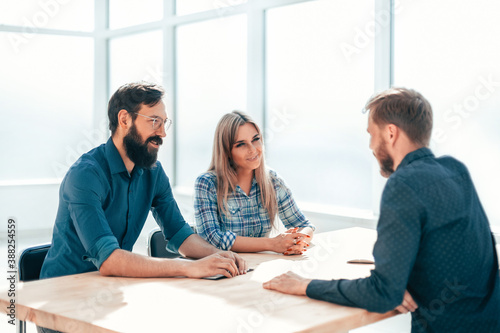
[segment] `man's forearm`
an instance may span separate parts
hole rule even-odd
[[[235,254],[231,252],[221,252],[214,248],[217,254],[206,256],[202,259],[192,261],[161,258],[154,258],[136,254],[120,249],[115,250],[104,262],[100,268],[101,275],[108,276],[139,277],[171,277],[184,276],[194,278],[199,278],[221,274],[227,277],[233,277],[246,272],[247,267],[244,261]],[[194,250],[206,253],[213,250],[209,247]]]
[[[347,280],[312,280],[308,285],[306,291],[306,295],[311,298],[325,301],[337,304],[363,308],[369,311],[383,313],[394,309],[401,304],[404,295],[405,289],[400,290],[393,285],[385,285],[382,281],[374,282],[375,277],[371,276],[363,279]]]
[[[215,253],[223,251],[213,246],[196,234],[192,234],[183,242],[178,251],[182,256],[192,258],[202,258]]]
[[[133,253],[125,250],[117,249],[104,261],[99,270],[100,274],[106,276],[140,277],[163,277],[186,276],[187,268],[186,263],[179,260],[173,260],[149,257]]]

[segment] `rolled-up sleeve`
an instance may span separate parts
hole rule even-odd
[[[309,227],[315,230],[315,226],[310,222],[300,210],[297,205],[292,195],[291,191],[285,183],[283,179],[277,175],[274,171],[271,171],[271,176],[273,180],[276,192],[276,195],[278,203],[278,214],[281,220],[286,228],[300,227],[299,228]]]
[[[67,203],[73,225],[82,244],[86,252],[83,256],[82,260],[90,261],[99,269],[102,264],[109,256],[113,251],[119,248],[118,242],[111,230],[103,210],[101,201],[106,193],[106,188],[101,181],[100,175],[92,166],[75,169],[69,172],[61,188],[63,200]]]
[[[151,211],[157,223],[161,229],[165,237],[169,241],[167,244],[167,249],[172,252],[177,253],[179,248],[182,244],[193,232],[192,228],[187,224],[182,215],[175,199],[173,195],[169,180],[162,168],[158,175],[156,183],[156,193],[152,204]]]
[[[180,228],[169,240],[166,247],[169,251],[178,253],[178,249],[182,244],[189,236],[193,234],[193,230],[187,223]]]
[[[221,230],[221,223],[217,203],[216,184],[208,173],[197,177],[195,184],[195,191],[194,206],[197,231],[200,236],[216,247],[223,250],[230,250],[232,247],[236,239],[236,235],[234,232]]]
[[[114,236],[103,236],[95,242],[95,243],[87,252],[82,259],[91,262],[99,269],[103,263],[111,254],[115,250],[119,248],[119,244]]]

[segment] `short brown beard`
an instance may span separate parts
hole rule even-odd
[[[139,167],[148,169],[152,168],[155,164],[157,160],[157,150],[150,152],[148,148],[148,144],[151,138],[148,138],[143,144],[141,138],[138,133],[134,122],[127,135],[123,138],[123,142],[127,155],[134,164]],[[159,143],[161,145],[161,137]]]
[[[386,149],[385,148],[386,142],[382,142],[377,152],[377,159],[379,160],[380,168],[381,175],[388,178],[394,171],[393,166],[394,168],[394,161],[392,157],[388,154]]]

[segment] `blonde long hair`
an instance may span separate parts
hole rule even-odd
[[[237,185],[237,171],[231,156],[232,148],[236,140],[237,133],[240,126],[249,123],[255,127],[262,140],[263,140],[261,131],[258,125],[246,114],[240,111],[234,111],[224,115],[220,120],[216,128],[213,146],[212,159],[208,171],[215,173],[217,180],[217,188],[218,208],[219,212],[227,215],[228,211],[227,198],[229,193],[233,192]],[[261,158],[261,162],[258,168],[254,171],[256,180],[261,192],[261,202],[268,212],[271,223],[274,227],[274,222],[277,211],[277,205],[276,194],[271,177],[266,167],[263,153]],[[264,152],[264,142],[262,141],[263,152]]]

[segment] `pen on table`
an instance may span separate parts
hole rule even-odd
[[[374,264],[374,261],[366,259],[351,259],[353,260],[348,260],[347,263],[352,264]]]

